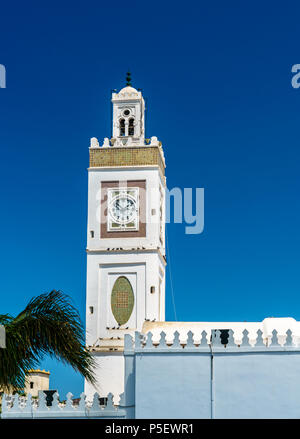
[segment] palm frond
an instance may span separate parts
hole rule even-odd
[[[77,311],[70,301],[68,296],[59,291],[52,291],[32,298],[24,310],[14,318],[8,315],[0,315],[0,324],[4,324],[6,331],[6,349],[1,349],[0,356],[0,387],[7,388],[24,388],[26,370],[34,368],[46,353],[68,365],[70,365],[92,383],[96,382],[93,370],[95,363],[92,356],[85,346],[85,338],[84,329]]]

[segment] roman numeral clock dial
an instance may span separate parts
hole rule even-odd
[[[132,188],[124,190],[117,190],[113,189],[108,192],[109,205],[108,206],[108,230],[125,230],[123,229],[138,230],[138,188]]]

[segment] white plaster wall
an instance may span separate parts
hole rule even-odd
[[[95,370],[97,380],[97,384],[95,387],[93,386],[85,380],[84,392],[87,396],[88,401],[93,399],[93,395],[96,391],[102,397],[106,397],[111,392],[114,396],[114,402],[118,403],[119,399],[119,395],[124,392],[124,358],[123,353],[117,353],[113,354],[105,353],[95,353],[94,357],[97,366]]]
[[[270,419],[299,418],[300,390],[299,372],[300,364],[300,357],[299,352],[274,352],[254,353],[250,350],[247,354],[241,355],[220,355],[214,357],[214,396],[215,418],[225,419]]]
[[[184,353],[177,353],[171,355],[160,353],[145,354],[141,353],[136,356],[135,381],[135,415],[137,419],[142,419],[146,418],[155,419],[163,419],[210,418],[211,406],[210,390],[211,382],[211,360],[209,355],[196,355]]]
[[[116,253],[89,253],[87,256],[87,292],[86,315],[86,340],[88,345],[93,345],[99,337],[109,338],[116,335],[123,337],[125,333],[132,333],[132,330],[141,330],[146,318],[150,320],[164,318],[165,302],[164,276],[161,289],[161,314],[159,317],[159,272],[164,272],[164,264],[162,259],[157,252],[153,251],[152,253],[140,253],[136,252]],[[135,307],[137,305],[136,314],[136,327],[130,327],[130,330],[121,329],[117,331],[105,329],[108,325],[108,310],[110,313],[110,302],[108,299],[110,293],[106,287],[106,276],[110,273],[136,273],[137,275]],[[151,294],[151,286],[155,286],[155,293]],[[91,305],[93,308],[93,314],[89,313]]]
[[[163,203],[163,242],[160,241],[160,216],[161,194],[164,202],[165,196],[165,180],[157,166],[136,167],[123,168],[89,168],[89,175],[87,249],[87,289],[86,312],[86,342],[88,346],[96,345],[102,347],[105,343],[115,347],[120,346],[119,336],[122,341],[126,333],[134,334],[135,330],[141,330],[145,320],[164,320],[165,312],[165,260],[164,223],[165,207]],[[146,237],[140,238],[100,238],[100,209],[102,196],[101,190],[101,182],[110,181],[123,181],[126,180],[146,180]],[[106,396],[110,392],[117,395],[122,394],[124,387],[124,358],[122,352],[107,352],[103,351],[93,352],[97,362],[95,371],[98,379],[98,384],[95,388],[85,381],[85,392],[91,396],[96,390],[102,396]],[[135,297],[135,306],[131,317],[128,322],[119,329],[106,329],[118,326],[111,312],[110,296],[113,282],[120,275],[125,275],[131,282]],[[106,249],[121,248],[127,251],[111,251]],[[161,291],[159,299],[159,285],[161,281]],[[151,287],[155,288],[154,294],[151,293]],[[93,314],[89,311],[93,306]],[[160,195],[159,187],[163,188]],[[90,236],[93,230],[94,237]]]

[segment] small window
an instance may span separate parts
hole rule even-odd
[[[122,119],[120,121],[120,136],[125,136],[125,121],[126,120]]]
[[[94,238],[94,231],[92,230],[91,229],[90,234],[91,238]]]
[[[32,382],[30,382],[30,389],[33,389],[34,387],[34,383]]]
[[[89,307],[90,313],[91,314],[93,314],[94,310],[94,307],[92,306]]]
[[[154,294],[155,292],[155,286],[151,286],[150,290],[151,294]]]
[[[134,120],[135,119],[131,118],[129,120],[129,125],[128,130],[129,136],[134,136]]]

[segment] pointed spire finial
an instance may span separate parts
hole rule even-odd
[[[128,71],[126,75],[126,86],[130,86],[132,85],[131,82],[131,72]]]

